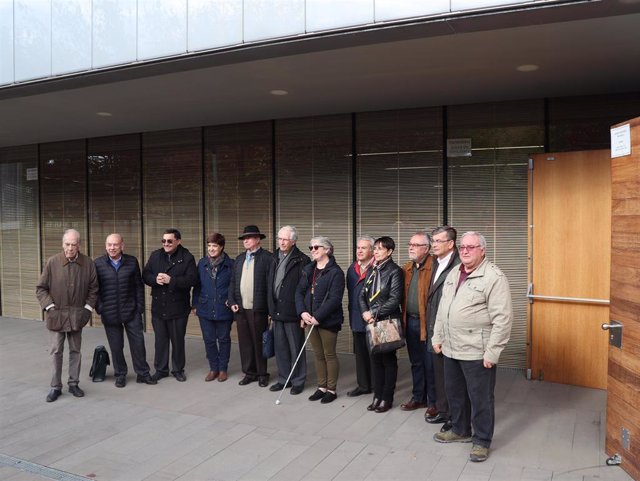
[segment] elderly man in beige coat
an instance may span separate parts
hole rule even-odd
[[[45,401],[53,403],[62,393],[62,371],[64,343],[66,337],[69,349],[69,377],[68,381],[69,391],[74,397],[84,397],[84,392],[78,387],[81,363],[82,328],[89,322],[97,301],[98,280],[94,263],[92,259],[80,253],[80,233],[74,229],[68,229],[64,234],[62,242],[63,252],[55,255],[48,259],[36,288],[36,294],[39,302],[45,313],[46,326],[50,333],[50,351],[52,363],[51,389]]]
[[[434,440],[441,443],[462,442],[473,442],[470,457],[470,461],[479,462],[487,460],[494,430],[495,414],[494,392],[496,379],[496,367],[501,353],[509,340],[513,317],[511,295],[507,278],[496,266],[485,258],[486,240],[479,232],[467,232],[462,237],[459,249],[461,261],[460,268],[454,268],[446,278],[435,324],[432,344],[435,352],[444,354],[445,387],[450,409],[452,427],[449,431],[435,433]]]

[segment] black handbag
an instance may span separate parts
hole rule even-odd
[[[268,359],[275,356],[274,339],[273,329],[270,325],[262,334],[262,354],[263,358]]]
[[[93,382],[101,382],[105,380],[106,374],[107,365],[110,365],[110,360],[109,353],[103,345],[100,345],[95,348],[92,363],[90,370],[89,375]]]
[[[370,354],[377,354],[394,351],[401,348],[406,344],[400,319],[384,319],[366,325],[366,333]]]

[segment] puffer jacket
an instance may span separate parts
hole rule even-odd
[[[404,287],[403,270],[390,258],[378,267],[375,266],[368,275],[359,300],[361,312],[370,311],[376,321],[391,318],[400,318]],[[377,295],[373,291],[375,276],[380,276],[380,289]]]
[[[144,310],[144,287],[138,261],[133,255],[122,254],[120,268],[116,271],[112,265],[107,254],[95,260],[96,269],[100,286],[96,311],[100,314],[102,323],[106,325],[120,324],[140,319]]]
[[[342,302],[345,286],[345,280],[344,273],[336,262],[334,257],[330,255],[328,264],[319,273],[315,281],[314,295],[311,294],[311,290],[316,262],[312,262],[305,267],[296,291],[296,307],[299,317],[304,312],[310,313],[319,323],[319,327],[334,332],[339,332],[344,321]]]
[[[229,321],[233,320],[233,313],[229,307],[227,301],[234,261],[224,252],[222,262],[216,267],[215,278],[212,275],[211,265],[208,256],[203,257],[199,262],[197,267],[198,273],[198,281],[193,290],[192,303],[192,307],[196,309],[196,315],[200,318],[218,321]]]
[[[441,344],[443,354],[450,358],[460,360],[479,360],[484,359],[497,364],[501,353],[509,340],[513,319],[512,302],[508,280],[499,268],[485,258],[481,264],[472,272],[459,288],[457,287],[460,276],[460,268],[454,268],[446,278],[435,324],[432,345]]]

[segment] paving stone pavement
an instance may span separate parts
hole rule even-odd
[[[102,328],[86,328],[83,333],[83,364],[80,384],[87,396],[77,400],[65,390],[55,403],[45,403],[50,375],[47,331],[42,322],[0,317],[0,455],[0,480],[92,479],[102,481],[306,480],[535,481],[631,481],[630,477],[618,467],[606,467],[604,455],[606,395],[604,391],[526,380],[521,371],[499,370],[496,392],[496,429],[490,457],[485,463],[468,462],[470,444],[436,444],[431,437],[441,427],[424,423],[423,410],[402,412],[398,404],[409,399],[411,391],[410,369],[407,360],[401,358],[395,408],[383,415],[365,411],[370,397],[347,398],[346,391],[354,387],[355,369],[352,355],[341,355],[338,400],[326,406],[308,401],[315,377],[312,352],[308,354],[309,374],[306,389],[300,396],[283,393],[281,405],[274,405],[278,394],[256,385],[238,386],[241,376],[237,346],[233,346],[228,382],[203,382],[208,369],[201,339],[187,338],[187,382],[181,383],[170,377],[153,386],[137,384],[131,371],[125,389],[116,389],[110,367],[105,382],[95,384],[87,378],[94,347],[107,342]],[[148,361],[153,361],[153,334],[145,334]],[[277,370],[272,359],[269,363],[273,381]]]

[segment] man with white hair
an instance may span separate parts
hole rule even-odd
[[[84,391],[78,386],[81,366],[81,351],[82,329],[90,320],[97,301],[98,281],[94,261],[80,252],[80,233],[74,229],[69,229],[64,232],[62,240],[63,252],[57,254],[48,259],[36,288],[36,296],[45,313],[46,326],[50,333],[50,349],[52,368],[51,389],[46,398],[46,402],[55,402],[62,392],[62,371],[64,343],[66,337],[69,349],[69,368],[68,391],[75,397],[84,397]]]
[[[494,432],[495,414],[494,392],[496,380],[496,367],[501,353],[509,340],[513,320],[512,303],[508,280],[499,268],[486,259],[486,241],[482,233],[468,232],[462,235],[459,248],[461,265],[450,272],[446,279],[435,323],[432,344],[435,352],[444,354],[445,387],[450,411],[452,430],[434,434],[434,440],[441,443],[473,442],[469,460],[475,462],[486,461]]]
[[[300,318],[297,314],[295,302],[295,292],[302,273],[302,269],[310,262],[309,257],[302,253],[297,246],[298,233],[294,226],[286,225],[279,230],[277,239],[279,247],[274,254],[275,263],[271,264],[269,272],[268,295],[269,314],[273,322],[275,356],[278,369],[277,382],[270,386],[270,391],[274,392],[291,387],[291,394],[296,395],[303,391],[306,379],[306,355],[302,355],[293,373],[291,373],[292,368],[304,342],[304,329],[300,327]],[[289,385],[285,385],[290,372],[291,377]]]

